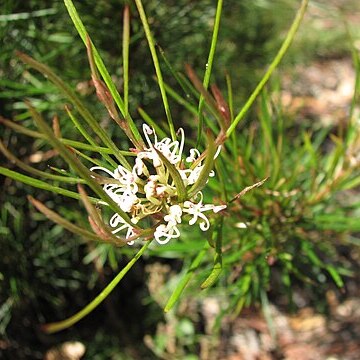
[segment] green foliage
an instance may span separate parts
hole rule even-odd
[[[315,302],[333,283],[340,289],[354,270],[346,255],[358,247],[360,203],[353,202],[347,194],[360,184],[359,157],[359,125],[355,110],[359,99],[359,88],[355,89],[352,111],[346,129],[308,127],[287,116],[282,110],[276,82],[268,82],[288,48],[302,19],[305,2],[277,55],[269,49],[278,43],[275,35],[283,27],[292,6],[285,0],[277,4],[283,16],[282,22],[269,15],[278,8],[266,1],[240,2],[224,5],[219,35],[217,34],[222,2],[215,13],[213,2],[185,0],[164,4],[137,1],[130,6],[131,21],[124,15],[123,48],[113,24],[121,22],[120,12],[113,17],[115,2],[99,1],[90,10],[88,4],[65,1],[70,16],[88,50],[91,72],[83,66],[85,50],[68,19],[64,22],[65,7],[57,1],[45,11],[35,12],[35,2],[21,5],[25,15],[0,17],[11,39],[18,29],[28,29],[17,49],[30,51],[35,59],[23,54],[18,57],[41,75],[27,69],[22,84],[16,80],[24,68],[12,66],[6,80],[1,80],[3,98],[11,99],[5,113],[16,112],[14,123],[2,118],[2,124],[18,133],[5,130],[0,150],[10,160],[0,168],[9,197],[2,196],[0,232],[4,253],[0,268],[1,296],[4,301],[0,307],[0,334],[5,335],[13,312],[23,307],[22,297],[27,297],[36,307],[36,321],[46,322],[55,316],[40,307],[44,302],[55,311],[62,308],[56,319],[72,315],[64,309],[68,293],[77,293],[86,281],[93,284],[109,262],[112,269],[122,268],[112,281],[103,282],[100,294],[86,306],[82,294],[71,311],[85,307],[66,320],[45,326],[48,333],[61,330],[77,322],[98,306],[114,289],[144,253],[147,261],[158,259],[183,266],[170,284],[163,284],[164,299],[155,300],[165,311],[165,321],[174,328],[178,357],[196,359],[198,332],[188,317],[175,317],[180,305],[196,289],[206,295],[222,295],[226,305],[217,320],[219,325],[223,316],[239,314],[244,306],[261,304],[266,314],[269,296],[273,299],[285,296],[289,305],[294,305],[293,291],[303,286]],[[179,203],[183,203],[207,185],[206,202],[227,204],[227,211],[211,216],[211,229],[206,233],[181,225],[181,239],[176,239],[164,246],[155,246],[148,240],[139,251],[128,247],[114,248],[111,244],[124,245],[124,239],[113,235],[107,221],[109,214],[105,211],[102,218],[96,205],[106,203],[129,224],[129,218],[102,189],[104,178],[95,176],[86,169],[94,165],[114,168],[119,164],[131,169],[134,154],[128,151],[130,142],[139,151],[144,144],[136,125],[138,104],[145,106],[138,114],[162,136],[169,133],[174,140],[179,125],[186,129],[188,142],[185,146],[203,150],[204,167],[197,182],[187,192],[178,170],[162,153],[158,152],[177,189]],[[58,225],[52,225],[41,215],[27,208],[22,184],[17,189],[11,179],[48,191],[52,194],[29,190],[39,200],[30,199],[34,206]],[[165,331],[158,331],[154,337],[146,337],[145,342],[158,358],[167,356]],[[100,101],[87,101],[95,99],[91,86],[86,84],[88,99],[74,89],[80,79],[89,79],[90,72]],[[42,20],[56,15],[57,22],[52,25],[45,23],[38,50],[33,41]],[[155,225],[139,222],[136,237],[152,238]],[[23,158],[40,151],[44,161],[35,169]],[[97,276],[88,280],[92,268],[78,265],[83,259],[97,268]],[[78,246],[77,236],[69,238],[62,227],[84,238],[86,245]],[[270,62],[270,55],[275,58],[261,79],[256,70]],[[96,336],[113,347],[115,340],[99,331]],[[2,56],[10,64],[12,46],[8,45]],[[54,120],[52,130],[46,122],[56,113],[60,113],[60,122]],[[60,154],[62,159],[50,157],[50,171],[44,153]],[[242,108],[234,106],[254,89]],[[161,106],[155,83],[151,78],[155,72],[160,90]],[[210,54],[204,44],[209,47],[214,17],[215,21]],[[354,51],[354,61],[360,79],[359,60]],[[16,102],[24,96],[31,98],[26,105]],[[223,147],[219,157],[213,161],[217,146]],[[63,111],[64,99],[74,106]],[[86,184],[90,195],[75,183]],[[17,9],[8,2],[7,14]],[[214,165],[217,177],[208,179]],[[152,67],[146,42],[150,48],[155,71]],[[9,169],[11,160],[21,171]],[[244,77],[251,63],[253,70],[248,77]],[[42,62],[57,68],[58,75]],[[183,63],[192,64],[184,74]],[[104,358],[112,356],[108,348],[103,354]],[[226,67],[231,68],[230,75],[223,74]],[[97,352],[89,344],[89,355]],[[27,136],[34,138],[30,149]],[[36,291],[30,286],[36,278]],[[236,21],[240,13],[245,21]],[[243,49],[237,49],[239,37]],[[99,19],[104,28],[99,32]],[[247,114],[247,121],[238,126]],[[31,19],[25,24],[21,18]]]

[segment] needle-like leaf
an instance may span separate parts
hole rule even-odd
[[[216,152],[216,148],[214,139],[209,134],[208,137],[208,142],[207,153],[202,170],[201,171],[198,180],[194,183],[190,189],[188,194],[189,198],[193,197],[195,195],[200,191],[201,191],[206,184],[209,178],[210,173],[213,168],[214,162],[214,157]]]
[[[186,188],[179,172],[174,165],[170,163],[170,162],[160,151],[155,148],[154,148],[160,158],[169,172],[175,184],[176,190],[177,188],[178,197],[178,201],[181,202],[185,201],[187,196]]]

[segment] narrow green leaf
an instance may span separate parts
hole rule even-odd
[[[178,75],[181,79],[186,89],[186,93],[187,97],[193,96],[195,99],[199,99],[199,92],[194,86],[191,82],[188,77],[181,73],[178,74]],[[186,71],[186,66],[185,69]]]
[[[140,17],[145,33],[148,43],[156,73],[161,94],[165,111],[169,126],[171,137],[174,141],[176,139],[176,135],[174,126],[167,97],[165,88],[162,74],[154,42],[145,12],[143,5],[141,0],[135,0],[135,1]]]
[[[203,188],[206,184],[209,178],[210,173],[213,168],[214,160],[214,156],[216,152],[217,148],[216,148],[214,139],[209,135],[208,138],[208,143],[207,152],[203,167],[200,173],[198,180],[194,183],[190,189],[188,194],[189,198],[191,198],[198,193],[198,191],[202,190]]]
[[[91,145],[76,141],[64,138],[59,139],[63,144],[68,145],[74,148],[91,151],[96,152],[103,154],[114,154],[112,149],[107,148],[94,145]],[[18,132],[31,137],[41,139],[47,138],[42,133],[32,130],[28,129],[21,125],[7,119],[5,119],[0,116],[0,123],[2,123],[8,127]],[[134,154],[128,151],[124,151],[120,150],[120,153],[125,156],[133,156]],[[115,163],[115,167],[117,166]]]
[[[309,242],[305,241],[303,241],[302,244],[302,250],[305,256],[311,261],[313,265],[320,267],[323,267],[323,263],[317,255],[313,249],[311,244]]]
[[[342,185],[341,188],[343,190],[349,190],[354,188],[360,185],[360,176],[357,176],[353,178],[348,178],[340,185]]]
[[[214,266],[211,272],[207,278],[201,285],[201,289],[205,289],[212,286],[217,280],[221,273],[223,268],[222,259],[222,241],[223,217],[220,217],[220,219],[217,225],[217,227],[214,231],[213,235],[215,238],[215,247]]]
[[[186,188],[179,172],[174,165],[170,163],[170,162],[158,149],[154,148],[160,158],[169,172],[175,184],[176,190],[177,188],[178,197],[178,201],[181,202],[185,201],[187,196]]]
[[[73,115],[68,106],[66,106],[65,109],[71,120],[84,138],[94,147],[98,146],[97,145],[93,138],[86,130],[74,115]],[[107,160],[109,164],[115,168],[117,167],[117,165],[115,161],[106,153],[100,152],[101,155]]]
[[[232,84],[230,75],[227,72],[226,77],[227,90],[228,98],[228,103],[230,114],[230,122],[232,123],[234,119],[234,112],[233,95]],[[233,133],[231,137],[232,139],[232,146],[231,146],[234,163],[237,163],[239,154],[238,153],[238,140],[237,142],[238,137]]]
[[[48,183],[22,174],[5,168],[0,166],[0,174],[21,182],[25,184],[30,185],[34,187],[49,191],[72,198],[76,199],[80,199],[80,195],[78,193],[59,187],[48,184]],[[98,203],[99,199],[91,198],[91,202]]]
[[[97,306],[101,304],[114,289],[122,279],[128,272],[136,262],[144,253],[152,241],[147,241],[133,258],[129,262],[118,274],[106,287],[98,296],[85,307],[81,310],[69,318],[59,322],[52,323],[46,324],[42,326],[42,330],[47,333],[54,333],[65,329],[73,325],[79,321],[93,311]]]
[[[49,8],[38,10],[33,11],[23,12],[8,14],[4,14],[0,15],[0,22],[4,22],[24,20],[30,19],[38,17],[42,17],[51,15],[55,15],[58,13],[58,9],[54,7],[55,8]]]
[[[138,111],[140,115],[147,124],[154,129],[157,134],[164,138],[165,137],[167,137],[167,135],[157,123],[158,122],[155,122],[145,110],[141,108],[138,108]]]
[[[271,174],[271,183],[273,187],[278,180],[278,176],[280,169],[280,163],[276,145],[277,141],[273,133],[272,124],[272,117],[269,110],[269,100],[268,95],[265,88],[261,95],[261,113],[259,117],[263,135],[264,139],[263,143],[265,150],[264,157],[269,156],[269,159],[265,161],[270,165],[270,169],[268,170]]]
[[[191,91],[189,91],[189,85],[185,80],[181,73],[178,73],[172,66],[168,60],[163,49],[159,46],[157,46],[162,57],[166,65],[186,95],[186,96],[189,100],[191,97]],[[167,86],[164,82],[165,88],[169,94],[170,94],[168,90],[169,86]],[[197,115],[197,111],[195,107],[195,112]]]
[[[130,166],[125,157],[121,153],[117,147],[109,137],[106,132],[82,102],[71,88],[66,84],[49,68],[45,65],[38,62],[29,56],[25,54],[17,52],[18,57],[25,63],[41,73],[45,76],[56,85],[63,94],[72,102],[86,122],[87,122],[94,132],[98,135],[105,145],[109,147],[122,165],[130,170]]]
[[[224,128],[225,124],[221,114],[220,115],[219,110],[215,101],[198,77],[192,67],[188,65],[185,66],[186,72],[187,74],[192,83],[203,98],[204,104],[208,106],[207,107],[211,113],[217,120],[220,125],[220,128]],[[212,128],[213,126],[212,121],[208,118],[203,118],[207,120],[207,125]]]
[[[130,15],[129,6],[125,4],[123,15],[123,40],[122,45],[123,67],[124,89],[124,107],[125,117],[127,117],[129,112],[128,110],[129,104],[129,55],[130,33]]]
[[[42,213],[49,219],[73,233],[81,236],[87,240],[100,241],[99,237],[89,231],[85,229],[75,225],[65,219],[57,213],[51,210],[42,203],[31,196],[28,196],[28,200],[32,203],[35,208]]]
[[[252,283],[252,279],[251,274],[247,273],[242,276],[241,276],[240,280],[237,284],[238,291],[237,300],[236,306],[234,312],[234,317],[238,316],[242,310],[244,306],[247,299],[247,296]]]
[[[178,300],[187,285],[194,274],[195,270],[197,269],[201,262],[209,247],[208,242],[206,242],[203,248],[198,254],[187,269],[185,273],[179,282],[177,286],[170,297],[166,305],[165,304],[164,312],[166,312],[170,311]]]
[[[10,128],[22,134],[35,138],[40,138],[44,139],[45,137],[44,135],[37,131],[31,130],[21,125],[16,122],[12,121],[1,116],[0,117],[0,123],[1,123]]]
[[[23,170],[28,172],[33,175],[38,176],[56,181],[71,183],[83,183],[84,179],[65,176],[58,175],[45,172],[37,169],[25,163],[16,157],[16,156],[9,152],[2,142],[0,140],[0,150],[8,159],[14,163],[20,168]]]
[[[120,215],[124,220],[126,222],[132,226],[139,229],[139,227],[131,222],[129,216],[123,211],[120,208],[110,196],[103,190],[101,185],[96,181],[89,170],[66,148],[55,136],[50,128],[35,109],[29,105],[29,109],[36,123],[44,134],[45,134],[49,141],[55,149],[59,151],[59,153],[64,159],[86,182],[92,189],[103,201],[109,205],[112,210]]]
[[[177,103],[181,105],[185,108],[192,114],[197,116],[198,113],[196,107],[182,97],[168,85],[164,83],[165,88],[167,92]]]
[[[309,155],[309,161],[311,165],[312,168],[316,169],[318,166],[318,157],[315,149],[312,142],[309,134],[305,132],[304,131],[302,135],[304,142],[304,146],[307,151]]]
[[[203,83],[205,90],[207,90],[210,80],[215,52],[218,39],[218,35],[220,24],[221,14],[222,12],[223,0],[218,0],[213,31],[211,43],[210,50],[206,65]],[[198,117],[199,119],[197,137],[197,145],[199,145],[201,139],[203,124],[203,113],[202,113],[204,102],[204,98],[202,95],[199,100],[198,111]]]
[[[94,59],[97,67],[114,100],[116,103],[122,114],[128,122],[130,128],[135,137],[138,141],[142,141],[141,135],[136,127],[134,122],[130,116],[126,116],[125,108],[124,103],[110,75],[105,66],[99,53],[93,43],[90,41],[94,55]],[[71,0],[64,0],[65,5],[74,24],[79,34],[85,45],[87,44],[87,37],[88,35],[85,27],[81,20],[73,3]]]
[[[327,264],[326,269],[329,273],[338,287],[341,288],[345,287],[344,286],[344,283],[340,275],[334,266],[330,265],[328,265]]]
[[[309,0],[302,0],[301,5],[291,26],[287,34],[285,39],[280,48],[274,59],[268,68],[268,69],[252,93],[243,107],[235,118],[233,122],[230,126],[226,133],[226,136],[229,137],[236,128],[236,127],[246,114],[263,88],[270,78],[275,69],[276,69],[291,45],[297,31],[305,14],[305,13]]]
[[[85,159],[90,163],[94,164],[94,165],[102,167],[106,167],[103,162],[94,158],[92,158],[86,155],[82,152],[74,148],[72,148],[72,151],[84,159]],[[114,168],[116,168],[115,166]]]

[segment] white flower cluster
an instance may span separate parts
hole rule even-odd
[[[100,170],[105,172],[111,176],[103,186],[104,191],[114,200],[125,213],[129,214],[132,223],[137,224],[141,219],[151,216],[157,223],[154,233],[154,237],[159,244],[165,244],[171,239],[180,237],[178,226],[181,222],[184,215],[190,215],[189,225],[194,225],[199,219],[201,231],[209,230],[210,222],[204,213],[211,210],[216,213],[226,208],[226,205],[215,206],[211,204],[203,204],[203,196],[200,190],[193,198],[182,203],[178,202],[177,189],[168,170],[158,154],[160,152],[177,169],[186,188],[194,184],[198,179],[204,165],[199,160],[200,154],[197,149],[190,149],[190,156],[186,158],[187,168],[182,159],[182,155],[184,147],[184,129],[179,129],[181,139],[178,141],[165,138],[158,142],[156,132],[144,123],[143,130],[146,141],[146,147],[141,151],[136,151],[135,163],[131,171],[119,165],[113,172],[100,166],[91,167],[91,171]],[[114,229],[111,233],[115,234],[125,230],[127,240],[136,234],[135,229],[123,220],[119,214],[115,213],[111,218],[109,224]],[[215,157],[220,153],[220,146]],[[214,176],[213,170],[209,176]],[[133,244],[130,240],[127,244]]]

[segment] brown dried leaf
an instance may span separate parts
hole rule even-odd
[[[261,186],[266,180],[267,182],[268,177],[266,177],[266,178],[252,185],[245,188],[233,198],[230,202],[230,203],[236,200],[247,193],[249,191],[255,188]]]

